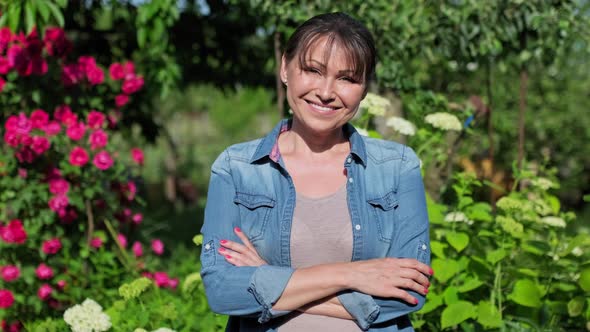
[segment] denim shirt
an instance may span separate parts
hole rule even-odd
[[[201,273],[209,305],[214,312],[230,315],[226,331],[277,331],[289,312],[273,310],[272,306],[277,302],[294,271],[291,267],[290,250],[291,225],[296,197],[295,187],[278,150],[277,139],[281,132],[290,126],[290,120],[283,120],[264,138],[231,146],[220,155],[212,166],[204,224],[202,230]],[[361,136],[349,123],[342,128],[350,143],[351,151],[344,163],[347,177],[347,199],[353,235],[352,261],[386,257],[413,258],[430,265],[429,227],[423,182],[421,176],[419,159],[409,147],[393,142]],[[408,289],[410,294],[419,300],[418,306],[397,299],[371,296],[357,291],[347,290],[338,294],[339,300],[364,331],[414,331],[406,314],[419,310],[424,304],[425,296]],[[220,239],[241,242],[233,232],[235,226],[240,227],[255,247],[258,253],[268,264],[257,267],[236,267],[226,261],[218,252]]]

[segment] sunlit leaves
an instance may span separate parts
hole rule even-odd
[[[541,300],[542,294],[538,284],[533,281],[529,279],[521,279],[517,280],[512,291],[508,296],[508,298],[517,303],[523,306],[537,308],[541,306],[542,304]]]

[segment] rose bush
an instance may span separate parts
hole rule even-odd
[[[0,316],[3,330],[18,331],[28,321],[41,317],[58,317],[67,308],[89,297],[103,303],[116,294],[116,288],[123,280],[143,275],[153,278],[158,286],[174,292],[179,280],[158,269],[165,247],[160,239],[144,239],[139,236],[138,228],[143,220],[138,197],[138,173],[144,159],[142,150],[136,147],[126,150],[112,143],[113,139],[124,141],[121,122],[130,116],[134,98],[142,93],[144,81],[131,61],[110,64],[107,70],[91,56],[73,57],[74,46],[61,28],[48,28],[42,38],[33,30],[30,34],[14,33],[3,27],[0,32],[0,113],[2,142],[0,146]],[[134,242],[132,248],[127,247],[128,240]],[[142,248],[151,244],[151,251]]]

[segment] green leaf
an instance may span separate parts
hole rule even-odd
[[[442,243],[438,241],[431,241],[430,245],[431,249],[431,252],[436,256],[443,259],[447,257],[446,256],[444,253],[444,249],[448,247],[448,245],[444,243]]]
[[[62,13],[60,9],[54,4],[52,2],[46,1],[45,3],[51,12],[53,17],[54,17],[60,27],[63,27],[64,25],[64,18]]]
[[[457,273],[461,270],[459,264],[456,260],[450,259],[444,259],[434,258],[431,263],[433,270],[435,271],[434,278],[439,281],[443,283],[447,281]]]
[[[203,241],[203,236],[202,234],[198,234],[193,237],[193,242],[198,246],[202,245]]]
[[[429,293],[427,297],[427,300],[421,310],[418,311],[419,314],[425,314],[430,312],[443,305],[443,296],[440,294]]]
[[[521,279],[516,282],[514,287],[512,293],[508,295],[508,298],[518,304],[523,306],[537,308],[542,305],[541,298],[542,295],[537,283],[529,279]]]
[[[32,31],[35,26],[35,9],[30,1],[26,1],[25,4],[25,15],[26,31],[28,35],[31,31]]]
[[[460,301],[446,307],[443,311],[441,317],[441,326],[443,329],[457,325],[461,323],[470,318],[475,318],[477,314],[475,306],[470,302],[464,301]]]
[[[446,236],[447,240],[452,247],[459,252],[466,248],[466,247],[469,243],[469,237],[466,233],[460,232],[450,232],[446,234]]]
[[[478,305],[477,314],[477,321],[485,327],[490,328],[497,328],[502,326],[502,318],[501,314],[498,309],[494,306],[488,301],[480,301]]]
[[[586,292],[590,291],[590,267],[586,267],[581,273],[578,282],[581,288]]]
[[[555,196],[551,195],[547,195],[547,197],[546,198],[554,214],[559,214],[561,204],[559,200],[560,199]]]
[[[147,33],[146,29],[142,28],[139,28],[137,31],[137,36],[138,46],[141,48],[145,47],[145,43],[147,38]]]
[[[580,315],[583,311],[585,303],[585,298],[581,296],[579,296],[570,300],[567,305],[569,317],[575,317]]]
[[[49,20],[50,12],[49,14],[49,9],[46,3],[46,1],[40,0],[35,0],[35,5],[44,22],[46,22]]]
[[[492,264],[494,265],[506,257],[507,253],[505,250],[500,248],[489,252],[486,255],[486,260]]]
[[[518,271],[518,272],[525,275],[533,277],[537,277],[539,276],[539,272],[528,268],[521,268],[516,270]]]
[[[443,291],[444,302],[448,305],[459,302],[458,292],[458,290],[456,287],[450,286]]]
[[[468,278],[464,283],[464,284],[459,287],[458,290],[460,293],[468,292],[477,288],[484,284],[482,281],[477,278],[468,277]]]

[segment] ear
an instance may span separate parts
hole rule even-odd
[[[287,72],[287,63],[284,53],[281,58],[280,74],[280,78],[283,83],[287,82],[288,77]]]

